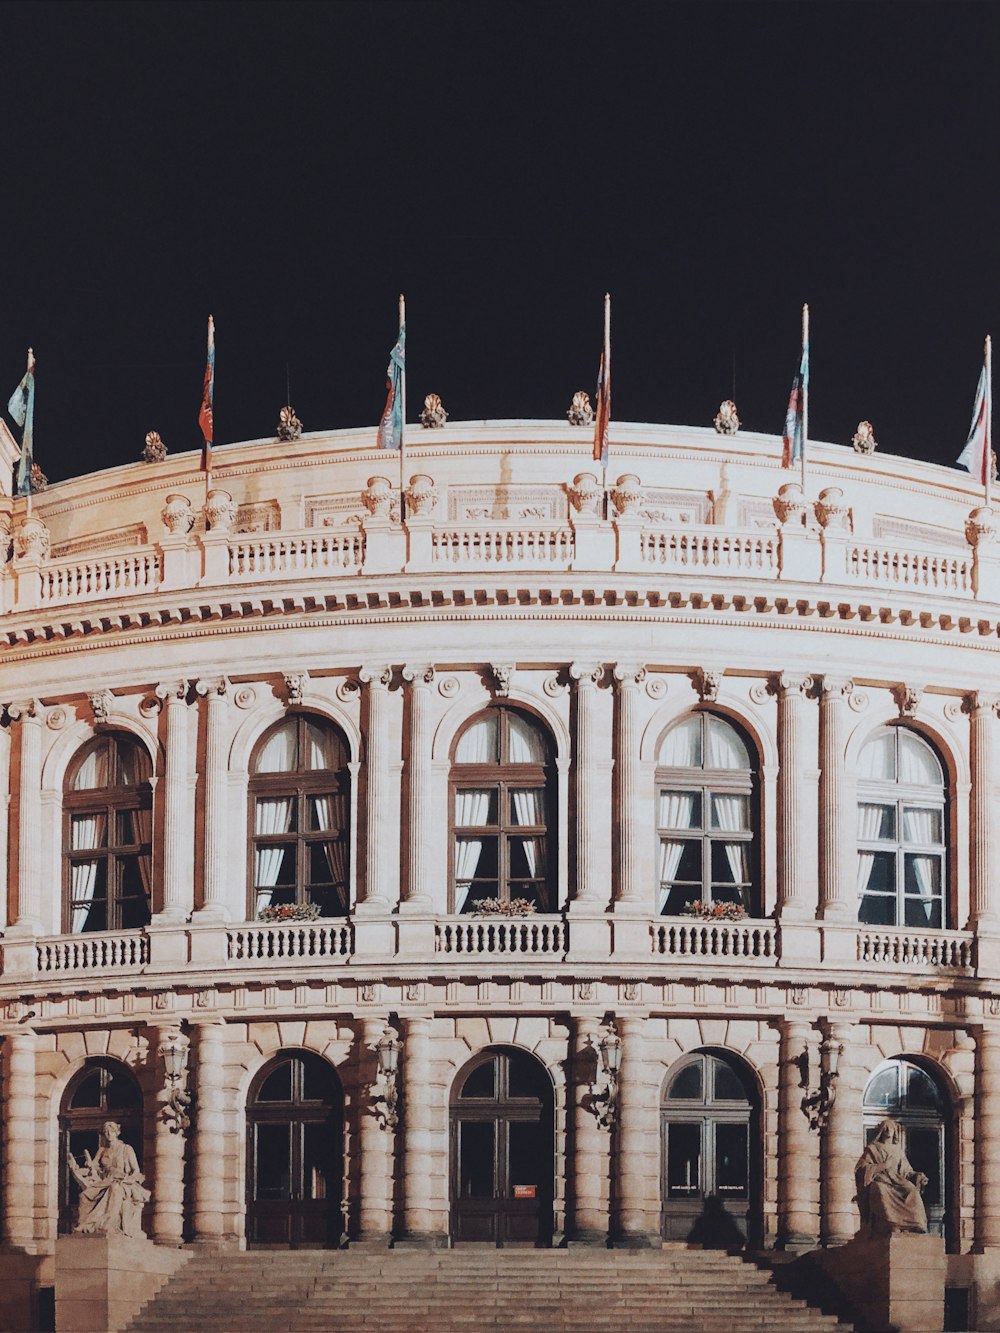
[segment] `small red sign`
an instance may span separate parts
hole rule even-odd
[[[534,1199],[536,1195],[537,1186],[533,1185],[515,1185],[513,1187],[513,1195],[515,1199]]]

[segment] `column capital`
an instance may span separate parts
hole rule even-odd
[[[373,689],[380,690],[387,690],[392,681],[392,667],[386,664],[367,664],[362,666],[358,674],[361,682]]]
[[[845,700],[853,693],[855,686],[853,679],[845,677],[825,674],[818,678],[818,686],[821,696],[825,702],[830,701]]]
[[[604,665],[587,662],[575,662],[569,665],[569,674],[572,680],[576,682],[577,690],[587,690],[596,689],[604,675]]]
[[[186,702],[188,690],[188,682],[184,679],[175,679],[177,680],[164,681],[157,684],[154,691],[156,697],[168,706]]]
[[[435,668],[433,664],[405,664],[402,669],[401,674],[403,679],[414,688],[424,688],[429,687],[433,684],[435,677]]]
[[[229,679],[223,674],[222,676],[201,678],[195,682],[195,690],[198,695],[210,699],[222,699],[228,702]]]
[[[38,699],[27,699],[7,703],[6,708],[8,717],[13,721],[32,722],[40,723],[44,721],[46,709]]]
[[[976,690],[963,695],[962,706],[964,711],[971,715],[993,712],[996,716],[1000,716],[1000,694],[989,691]]]
[[[787,697],[797,695],[805,697],[815,686],[815,678],[811,675],[799,672],[793,672],[783,671],[772,676],[770,680],[770,689],[775,695]]]
[[[624,662],[617,662],[613,669],[613,676],[617,687],[620,691],[637,688],[646,680],[646,665]]]

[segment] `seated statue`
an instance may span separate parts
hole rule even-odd
[[[928,1229],[927,1218],[920,1191],[927,1183],[927,1176],[914,1170],[902,1150],[902,1126],[887,1118],[878,1127],[875,1137],[865,1149],[855,1168],[856,1197],[861,1217],[860,1238],[870,1238],[889,1235],[896,1232],[926,1233]]]
[[[140,1171],[134,1149],[121,1139],[121,1128],[116,1122],[108,1121],[102,1127],[101,1144],[95,1157],[85,1152],[85,1165],[81,1167],[72,1154],[68,1154],[69,1167],[80,1188],[79,1213],[75,1234],[120,1235],[136,1238],[144,1238],[141,1222],[142,1207],[151,1197],[150,1191],[143,1187],[144,1174]]]

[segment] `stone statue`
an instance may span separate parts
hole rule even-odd
[[[919,1191],[927,1184],[927,1176],[913,1170],[902,1149],[902,1126],[887,1118],[879,1125],[874,1139],[867,1146],[855,1168],[856,1196],[861,1217],[860,1237],[866,1239],[902,1232],[926,1233],[928,1229],[926,1213]]]
[[[576,426],[585,426],[592,423],[594,415],[588,393],[579,390],[573,396],[571,407],[567,410],[567,417],[570,424]]]
[[[303,424],[296,414],[294,409],[290,404],[280,408],[278,425],[276,429],[276,435],[279,440],[286,442],[292,442],[300,439],[303,431]]]
[[[124,1235],[133,1238],[143,1238],[141,1215],[143,1204],[151,1198],[151,1192],[143,1187],[144,1174],[140,1171],[134,1149],[121,1139],[120,1125],[109,1120],[102,1126],[101,1145],[93,1158],[85,1151],[85,1164],[82,1168],[71,1153],[67,1154],[69,1167],[80,1188],[79,1213],[75,1234]]]

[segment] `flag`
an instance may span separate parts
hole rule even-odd
[[[31,475],[33,460],[33,413],[35,382],[34,374],[35,360],[32,351],[29,347],[27,367],[25,374],[8,402],[8,412],[17,425],[23,429],[22,446],[17,477],[17,493],[21,496],[29,496],[32,490]]]
[[[611,365],[610,342],[610,297],[606,294],[605,302],[604,344],[600,361],[595,404],[595,427],[593,456],[594,460],[600,462],[603,469],[607,469],[609,444],[609,429],[611,413]]]
[[[783,441],[783,455],[782,466],[787,468],[792,466],[801,459],[804,448],[804,422],[805,398],[808,391],[809,377],[809,345],[807,337],[803,344],[799,372],[794,378],[786,412]]]
[[[963,466],[984,486],[987,482],[987,472],[989,464],[987,442],[988,396],[988,378],[985,363],[978,383],[969,436],[963,449],[957,460],[958,464]]]
[[[204,443],[201,469],[207,472],[211,470],[211,462],[214,433],[213,403],[214,399],[215,339],[214,318],[210,315],[208,321],[207,359],[204,379],[202,404],[199,415],[199,422],[204,438]]]
[[[402,448],[403,430],[403,388],[405,376],[405,323],[401,323],[397,341],[392,350],[387,371],[387,399],[378,430],[378,448],[396,450]]]

